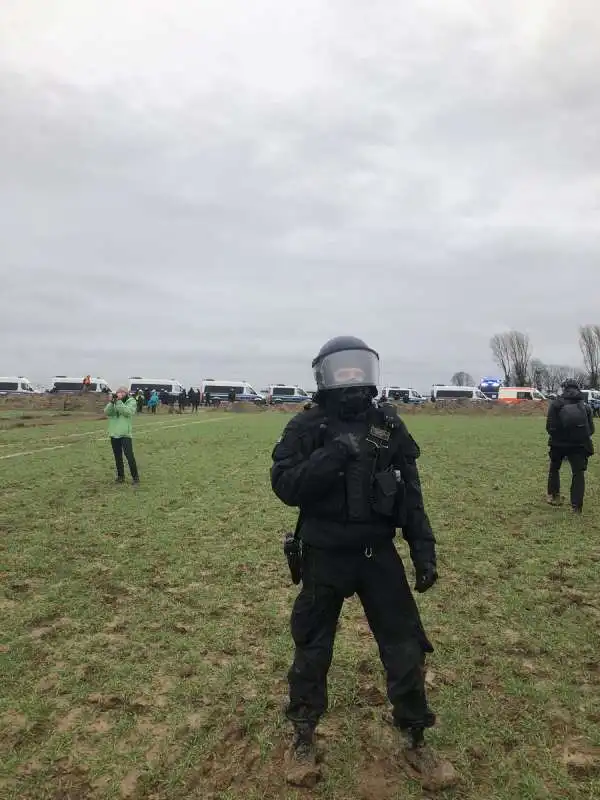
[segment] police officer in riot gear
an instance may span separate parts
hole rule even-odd
[[[301,545],[302,585],[292,611],[291,630],[295,646],[294,662],[288,674],[289,700],[285,714],[295,727],[291,764],[313,765],[317,772],[314,734],[318,721],[328,708],[327,675],[333,652],[335,632],[344,600],[357,593],[378,646],[387,679],[387,693],[393,708],[394,725],[407,737],[406,759],[429,783],[433,771],[448,785],[454,782],[453,768],[425,746],[424,731],[435,724],[435,716],[428,705],[425,687],[425,654],[434,650],[425,632],[402,563],[393,541],[398,527],[409,545],[416,576],[415,591],[426,592],[437,580],[435,540],[424,506],[416,461],[421,451],[392,406],[374,404],[379,376],[379,355],[360,339],[343,335],[326,342],[312,364],[318,389],[313,407],[308,407],[289,422],[272,455],[271,481],[274,492],[285,504],[300,508],[297,536]]]

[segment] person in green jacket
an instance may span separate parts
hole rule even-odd
[[[123,483],[125,479],[123,454],[125,454],[134,484],[139,484],[139,475],[133,450],[132,435],[132,418],[137,412],[137,404],[134,397],[129,396],[128,391],[125,387],[119,387],[116,393],[112,395],[111,401],[106,405],[104,412],[109,421],[108,429],[117,470],[116,483]]]

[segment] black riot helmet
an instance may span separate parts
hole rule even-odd
[[[367,387],[377,393],[377,387],[379,380],[379,355],[362,340],[352,336],[338,336],[325,343],[312,363],[313,370],[318,392],[347,388]]]

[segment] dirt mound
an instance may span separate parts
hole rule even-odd
[[[402,415],[411,414],[459,414],[505,416],[525,415],[530,416],[546,416],[548,409],[548,402],[524,401],[510,405],[502,402],[474,401],[459,399],[452,400],[439,400],[434,403],[428,402],[421,405],[403,404],[405,403],[394,404]]]
[[[393,403],[401,415],[414,414],[441,415],[455,414],[512,416],[516,415],[537,416],[546,416],[549,404],[545,402],[525,401],[515,404],[511,404],[492,402],[481,402],[458,399],[452,400],[440,400],[434,403],[429,402],[419,405],[400,403]],[[268,411],[291,414],[301,412],[304,406],[300,404],[280,404],[268,407]]]
[[[0,397],[0,410],[47,411],[79,411],[89,413],[101,413],[108,400],[108,395],[101,393],[77,393],[75,394],[42,394],[30,396],[9,395]]]

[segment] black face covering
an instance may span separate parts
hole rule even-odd
[[[326,393],[327,397],[326,405],[329,413],[337,415],[340,419],[350,419],[355,418],[366,412],[372,406],[373,390],[371,387],[356,387],[354,388],[346,388],[331,390]]]

